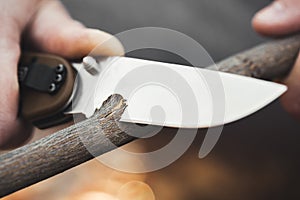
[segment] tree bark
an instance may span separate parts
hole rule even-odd
[[[128,123],[122,123],[118,122],[119,119],[126,107],[126,101],[119,94],[114,94],[105,101],[100,110],[96,111],[94,116],[81,122],[64,129],[33,143],[24,146],[0,156],[0,197],[4,196],[48,178],[71,168],[91,159],[95,156],[90,154],[90,150],[98,156],[131,141],[135,138],[126,133],[136,132],[135,125]],[[286,75],[292,67],[299,53],[300,45],[300,34],[283,39],[277,40],[263,44],[228,58],[220,62],[213,66],[209,66],[208,69],[216,70],[258,78],[272,80],[280,78]],[[143,131],[142,136],[150,133],[151,128]],[[89,150],[85,148],[89,145]]]
[[[279,79],[287,75],[295,62],[296,59],[299,54],[300,44],[300,34],[299,34],[285,38],[275,40],[257,46],[243,52],[234,55],[226,59],[219,62],[215,65],[207,67],[207,69],[216,70],[236,74],[257,78],[267,80],[272,80]]]

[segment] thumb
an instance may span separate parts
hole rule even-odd
[[[59,1],[53,1],[46,1],[46,3],[41,6],[39,10],[28,29],[28,34],[30,37],[30,42],[33,42],[36,48],[43,51],[60,55],[69,58],[76,58],[84,56],[90,53],[98,44],[103,44],[92,53],[106,56],[123,55],[124,50],[120,42],[111,35],[102,31],[94,29],[88,29],[78,22],[72,19]]]
[[[274,35],[272,36],[280,35],[289,34],[300,30],[300,0],[277,0],[272,3],[268,6],[257,13],[254,17],[252,21],[253,26],[256,31],[264,35]]]

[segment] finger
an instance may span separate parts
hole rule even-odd
[[[0,29],[0,65],[1,69],[0,78],[0,87],[1,85],[0,94],[0,148],[9,148],[14,147],[19,145],[27,139],[31,133],[31,129],[26,126],[26,123],[18,118],[18,105],[19,89],[17,77],[17,65],[19,58],[20,53],[19,42],[19,36],[20,30],[16,24],[12,22],[6,21],[7,25],[2,22],[2,24],[6,29]]]
[[[299,55],[294,67],[289,75],[284,81],[284,82],[288,87],[288,91],[282,96],[281,101],[282,104],[286,111],[290,113],[295,118],[300,120],[300,83],[299,79],[300,75],[300,52]]]
[[[61,55],[68,58],[81,57],[90,53],[97,45],[102,44],[101,48],[97,49],[96,53],[102,55],[108,56],[117,55],[123,55],[124,50],[120,42],[108,33],[98,30],[85,28],[84,26],[71,18],[59,1],[49,1],[43,5],[37,14],[28,30],[31,39],[40,50]]]
[[[262,34],[267,35],[274,35],[272,36],[280,35],[289,34],[300,30],[300,0],[277,0],[272,3],[268,6],[257,13],[254,17],[252,21],[253,26],[256,31]]]

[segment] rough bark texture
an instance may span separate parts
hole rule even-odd
[[[216,70],[231,73],[252,77],[257,78],[268,80],[272,80],[276,79],[281,78],[287,74],[290,70],[294,63],[296,58],[299,53],[300,45],[300,34],[282,39],[275,40],[267,43],[262,44],[253,48],[237,54],[230,57],[220,62],[213,66],[208,67],[208,69]]]
[[[141,134],[145,135],[151,132],[151,127],[147,132],[139,133],[135,126],[132,124],[117,122],[126,107],[126,102],[121,96],[116,94],[111,96],[94,115],[90,118],[42,139],[0,156],[0,196],[4,196],[18,190],[55,175],[91,159],[96,155],[100,155],[132,140],[135,138],[126,133]],[[300,35],[295,35],[288,38],[274,41],[255,47],[247,51],[240,53],[220,62],[215,66],[208,67],[209,69],[216,70],[264,79],[274,79],[279,78],[287,74],[293,65],[300,49]],[[85,148],[88,146],[90,151]],[[92,156],[89,152],[93,152]]]
[[[127,129],[131,125],[123,123],[121,124],[117,122],[126,107],[125,100],[119,95],[112,95],[95,114],[95,115],[87,120],[83,121],[42,139],[0,156],[0,196],[6,195],[47,178],[80,164],[93,158],[93,157],[86,148],[87,145],[92,153],[102,154],[134,139],[125,133]]]

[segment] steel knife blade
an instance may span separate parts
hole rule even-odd
[[[206,128],[226,124],[243,118],[257,111],[276,99],[286,91],[287,87],[281,84],[227,73],[208,70],[200,68],[125,57],[105,57],[92,62],[94,73],[92,73],[81,63],[72,63],[77,72],[78,87],[72,106],[64,114],[70,114],[83,113],[87,118],[93,115],[96,109],[99,109],[103,102],[111,95],[116,93],[122,95],[127,101],[128,106],[122,116],[120,121],[170,127],[185,128]]]

